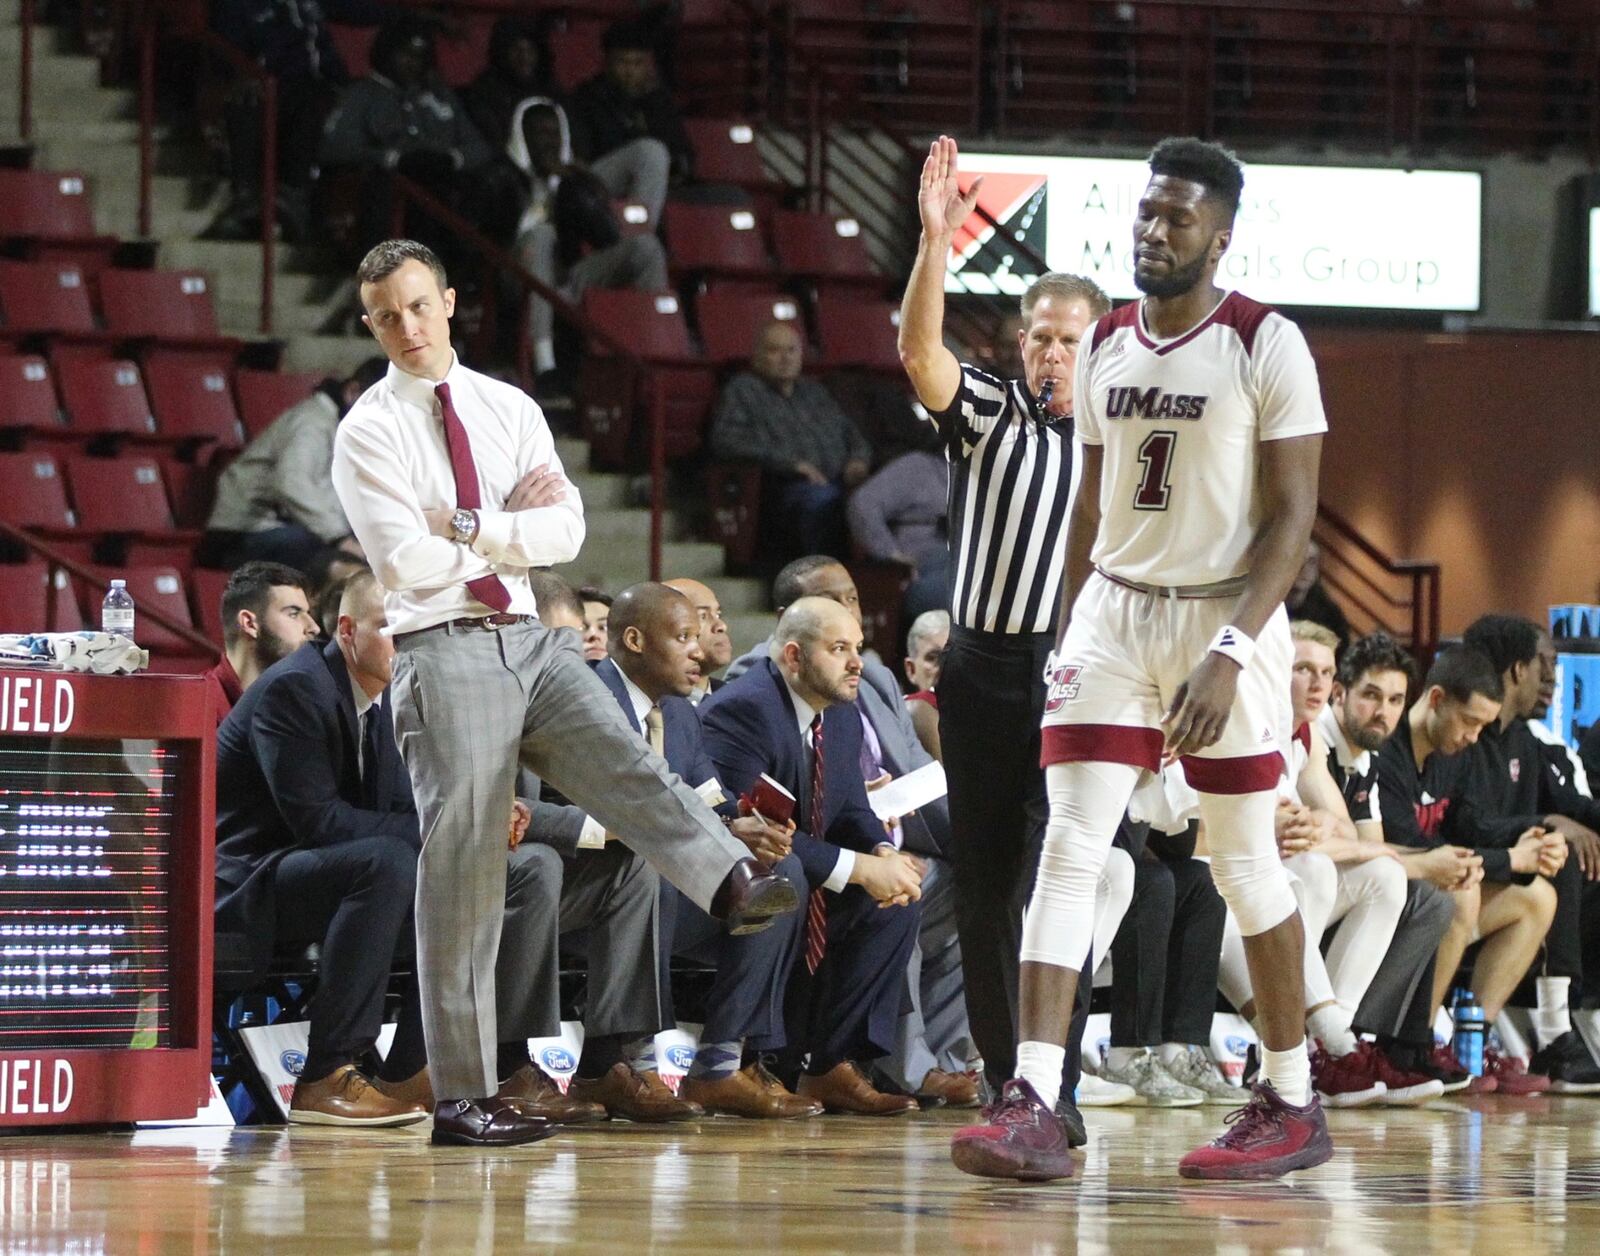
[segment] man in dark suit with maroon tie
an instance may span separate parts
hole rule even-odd
[[[810,887],[803,955],[795,979],[811,981],[804,1000],[803,1032],[793,1035],[809,1053],[796,1091],[835,1112],[890,1116],[917,1108],[915,1098],[878,1092],[857,1064],[893,1051],[905,970],[918,929],[921,870],[915,858],[896,850],[869,806],[860,767],[861,719],[854,702],[862,671],[860,624],[846,608],[828,599],[806,597],[787,607],[775,633],[770,657],[712,695],[699,707],[708,750],[723,788],[735,796],[750,794],[764,774],[795,798],[793,848]]]

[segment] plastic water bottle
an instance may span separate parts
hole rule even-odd
[[[131,640],[134,636],[135,620],[135,605],[123,579],[113,579],[102,604],[101,615],[101,628],[104,633],[123,636]]]
[[[1453,1044],[1458,1063],[1474,1077],[1483,1075],[1484,1053],[1487,1026],[1484,1012],[1476,996],[1469,990],[1464,989],[1458,992],[1453,1012],[1454,1027]]]

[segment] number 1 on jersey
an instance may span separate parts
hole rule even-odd
[[[1163,511],[1168,508],[1170,495],[1169,478],[1177,436],[1175,432],[1158,430],[1150,433],[1139,447],[1138,458],[1144,468],[1134,498],[1134,508],[1138,510]]]

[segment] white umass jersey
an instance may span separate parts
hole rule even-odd
[[[1077,358],[1074,391],[1076,433],[1085,444],[1103,446],[1100,529],[1092,554],[1093,563],[1112,576],[1156,586],[1199,586],[1242,576],[1260,520],[1257,443],[1325,432],[1327,428],[1314,363],[1300,329],[1277,312],[1235,292],[1227,294],[1207,318],[1181,336],[1157,342],[1143,325],[1143,301],[1133,302],[1100,319]]]

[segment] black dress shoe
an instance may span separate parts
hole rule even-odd
[[[799,901],[797,890],[787,878],[773,873],[763,864],[752,858],[745,858],[736,863],[714,896],[710,914],[724,924],[727,933],[733,937],[761,932],[773,924],[773,918],[796,909]]]
[[[441,1102],[434,1108],[434,1124],[431,1141],[435,1145],[508,1146],[538,1141],[558,1133],[563,1127],[544,1118],[527,1115],[513,1100],[499,1096]]]

